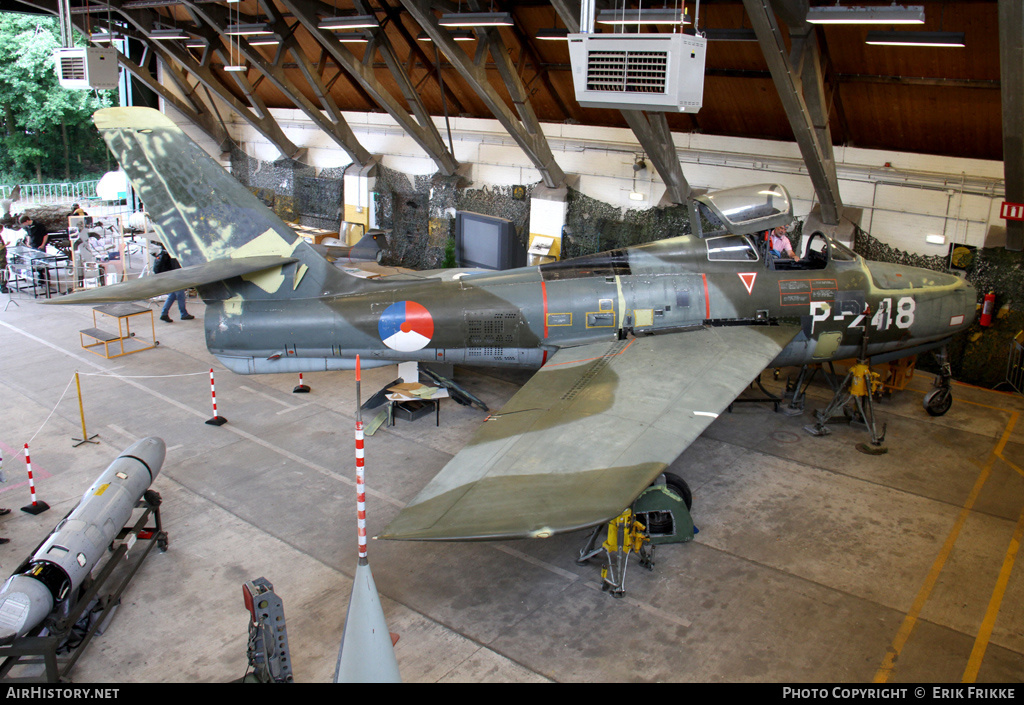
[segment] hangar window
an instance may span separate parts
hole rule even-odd
[[[753,245],[746,237],[738,235],[726,235],[728,236],[710,238],[706,240],[709,261],[756,261],[758,256]]]

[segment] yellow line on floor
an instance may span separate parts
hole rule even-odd
[[[1020,412],[1007,410],[1011,415],[1002,435],[982,469],[947,538],[939,552],[914,601],[873,679],[874,683],[886,683],[892,675],[896,662],[907,642],[948,558],[973,507],[982,488],[990,475],[994,465],[999,459],[1017,421]]]
[[[1004,558],[1003,564],[970,656],[961,683],[974,683],[976,679],[1000,609],[1024,532],[1024,510],[1023,508]]]

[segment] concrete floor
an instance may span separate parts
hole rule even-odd
[[[599,565],[575,565],[586,533],[533,541],[460,544],[371,542],[370,561],[391,631],[400,633],[396,654],[404,681],[446,681],[957,682],[1020,682],[1024,673],[1024,581],[1014,559],[1024,526],[1024,402],[1020,397],[957,385],[954,407],[944,418],[929,418],[920,406],[931,377],[919,372],[909,388],[881,406],[889,454],[869,457],[854,449],[868,434],[844,423],[821,439],[803,432],[811,414],[790,418],[763,405],[739,405],[716,421],[673,467],[692,486],[698,537],[690,544],[658,547],[653,573],[630,562],[626,597],[618,601],[600,590]],[[20,305],[0,314],[0,441],[8,482],[0,487],[0,505],[17,508],[29,503],[21,447],[29,439],[39,497],[53,508],[37,517],[18,511],[0,520],[0,534],[13,540],[0,548],[0,563],[8,573],[32,550],[119,452],[140,437],[160,435],[170,450],[157,481],[171,550],[149,554],[107,632],[93,641],[70,676],[77,682],[221,682],[239,678],[246,670],[247,621],[240,585],[262,575],[284,599],[296,681],[325,682],[333,675],[356,557],[353,450],[354,388],[353,373],[306,374],[312,394],[292,395],[297,379],[290,375],[242,377],[224,371],[204,348],[201,303],[189,302],[196,321],[158,324],[159,348],[108,361],[80,348],[78,330],[92,326],[89,307],[50,307],[18,298]],[[429,418],[381,430],[366,442],[369,534],[378,532],[468,439],[484,415],[448,401],[442,407],[440,429]],[[517,390],[510,376],[460,371],[460,381],[496,409]],[[80,371],[88,431],[100,434],[101,444],[71,448],[81,426],[72,375]],[[229,424],[210,427],[209,367],[216,368],[218,408]],[[394,367],[365,372],[366,397],[396,377]],[[822,408],[829,394],[814,387],[808,407]]]

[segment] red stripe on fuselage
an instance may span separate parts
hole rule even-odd
[[[702,274],[703,285],[704,289],[705,296],[706,312],[706,319],[710,319],[710,302],[709,293],[706,274]]]
[[[543,336],[546,340],[548,336],[548,324],[547,320],[548,312],[548,301],[546,289],[546,282],[542,280],[541,284],[543,304]]]

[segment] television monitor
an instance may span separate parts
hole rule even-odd
[[[526,248],[519,242],[514,222],[503,218],[465,211],[456,211],[456,254],[457,266],[461,267],[500,270],[526,266]]]

